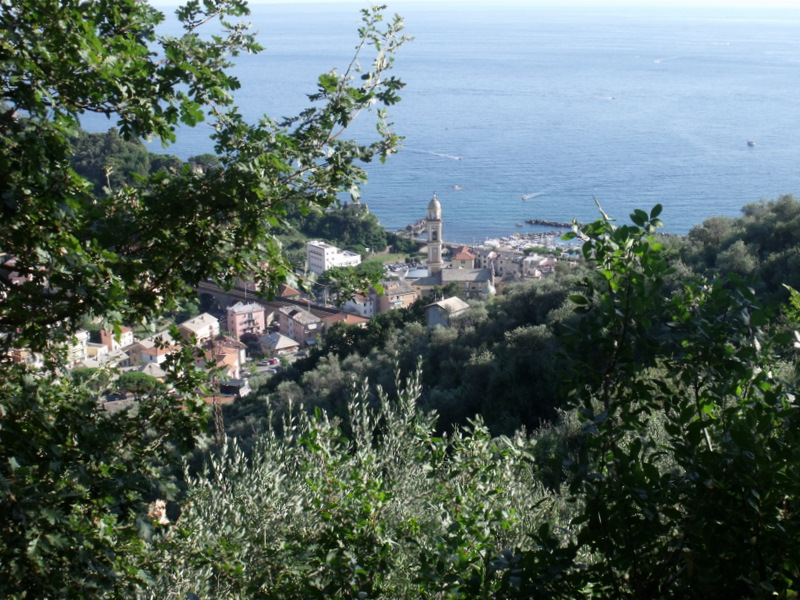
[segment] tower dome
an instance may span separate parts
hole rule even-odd
[[[442,209],[441,204],[436,196],[435,192],[428,206],[428,220],[437,220],[437,221],[442,219]]]

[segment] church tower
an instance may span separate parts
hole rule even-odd
[[[428,243],[428,272],[429,276],[441,272],[443,267],[442,256],[443,241],[442,240],[442,207],[434,192],[434,194],[428,206],[427,225]]]

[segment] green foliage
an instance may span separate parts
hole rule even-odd
[[[343,206],[332,206],[323,212],[317,211],[309,212],[301,208],[289,214],[288,223],[310,238],[320,238],[346,249],[365,254],[367,248],[374,252],[382,252],[386,247],[388,243],[387,231],[380,224],[377,218],[368,211],[367,205],[358,203],[349,203]]]
[[[159,598],[208,597],[353,598],[376,597],[429,598],[489,597],[501,582],[493,563],[503,548],[522,543],[525,524],[519,515],[547,515],[544,500],[534,512],[527,507],[541,499],[541,490],[530,478],[530,445],[522,438],[492,440],[480,421],[446,439],[433,434],[434,417],[416,410],[419,382],[413,379],[400,389],[396,403],[382,396],[378,405],[370,409],[364,389],[350,402],[346,428],[322,412],[289,414],[278,429],[269,430],[259,439],[249,459],[231,441],[224,454],[212,460],[203,474],[188,478],[191,488],[177,527],[167,531],[163,573],[150,592]]]
[[[327,331],[325,343],[307,360],[296,363],[286,377],[298,382],[291,389],[291,398],[301,398],[307,406],[320,406],[339,416],[344,414],[346,388],[338,370],[327,369],[332,357],[336,356],[343,371],[356,380],[369,379],[373,386],[380,384],[393,391],[395,367],[398,363],[404,376],[412,372],[419,357],[425,360],[422,406],[440,413],[439,425],[444,431],[481,415],[492,433],[509,435],[522,428],[532,430],[556,416],[555,409],[563,403],[563,395],[559,389],[562,367],[555,359],[559,346],[553,333],[563,319],[572,318],[562,308],[572,288],[576,272],[511,287],[490,303],[473,303],[471,310],[453,322],[451,330],[430,331],[424,327],[426,299],[419,300],[406,310],[389,311],[375,316],[363,327],[337,323]],[[271,380],[267,390],[259,391],[259,395],[275,390],[279,380]],[[305,382],[313,379],[316,383],[307,390]]]
[[[389,233],[387,239],[388,243],[392,245],[392,253],[399,254],[412,254],[418,252],[423,245],[423,243],[417,241],[410,237],[393,233]]]
[[[150,155],[142,142],[123,139],[116,128],[111,128],[106,134],[80,131],[71,139],[71,155],[70,160],[76,173],[94,184],[93,194],[101,196],[135,183],[135,177],[146,177],[151,171]],[[159,162],[158,167],[164,167]]]
[[[258,125],[246,124],[232,105],[231,93],[240,84],[227,73],[232,55],[260,50],[246,26],[226,20],[247,13],[241,1],[192,3],[177,11],[187,33],[177,38],[157,35],[156,27],[164,17],[148,5],[134,0],[107,0],[66,8],[57,3],[28,1],[2,6],[3,53],[15,59],[4,63],[4,106],[0,122],[6,140],[0,158],[4,202],[2,226],[3,251],[16,258],[15,270],[30,280],[14,288],[0,309],[0,326],[5,344],[15,341],[40,348],[61,332],[66,336],[77,315],[123,312],[134,322],[170,308],[206,277],[231,285],[240,273],[253,272],[261,287],[276,289],[289,269],[273,234],[291,206],[305,212],[331,204],[340,190],[354,190],[366,177],[357,162],[390,155],[398,141],[382,109],[376,111],[378,139],[367,144],[345,139],[340,133],[362,109],[395,103],[401,82],[385,75],[397,47],[404,41],[400,19],[384,23],[379,8],[363,11],[362,48],[379,45],[371,68],[361,71],[356,60],[344,73],[323,76],[312,108],[280,125],[265,117]],[[179,124],[195,125],[207,115],[212,121],[220,168],[199,172],[187,167],[175,174],[164,170],[98,198],[89,183],[72,169],[70,139],[77,134],[80,114],[91,111],[114,117],[122,140],[156,137],[168,144]],[[198,28],[211,19],[219,19],[223,33],[208,40],[198,35]]]
[[[800,557],[795,542],[800,524],[794,509],[800,482],[794,381],[781,381],[774,370],[783,337],[770,333],[768,315],[758,306],[752,292],[738,280],[686,281],[681,291],[668,298],[661,294],[667,266],[653,237],[660,206],[648,214],[636,210],[632,226],[615,226],[605,217],[574,232],[584,240],[584,255],[595,260],[596,276],[584,280],[584,293],[571,298],[583,318],[566,342],[574,361],[572,388],[574,406],[584,424],[581,455],[572,462],[572,492],[582,501],[567,538],[546,526],[537,530],[538,547],[519,556],[528,579],[525,585],[542,597],[661,598],[793,597],[800,568]],[[552,575],[546,580],[541,577],[543,567]]]
[[[171,373],[166,389],[146,381],[134,409],[110,416],[95,401],[100,378],[84,372],[64,377],[66,348],[81,321],[97,318],[113,331],[123,323],[149,323],[171,311],[190,309],[196,283],[209,278],[228,286],[243,275],[274,291],[290,269],[276,236],[289,210],[309,211],[330,205],[341,191],[356,192],[366,175],[359,163],[390,156],[399,141],[383,109],[397,102],[401,82],[388,75],[394,53],[404,40],[400,18],[385,21],[381,7],[364,10],[358,52],[349,68],[320,77],[311,108],[281,124],[265,116],[257,124],[246,123],[233,104],[232,93],[240,84],[229,72],[234,56],[261,50],[245,24],[232,21],[249,13],[244,0],[191,0],[175,11],[184,31],[176,37],[158,33],[164,15],[142,0],[99,0],[92,2],[17,0],[0,3],[0,132],[4,141],[0,148],[0,253],[0,380],[0,564],[0,596],[7,598],[127,597],[159,568],[147,558],[147,539],[153,534],[146,503],[177,496],[172,465],[201,441],[204,428],[203,373],[195,369],[195,351],[184,343],[165,365]],[[165,158],[156,165],[140,143],[153,138],[168,146],[180,125],[192,126],[209,119],[217,157],[195,157],[200,169]],[[354,141],[342,134],[356,114],[372,110],[377,130],[373,138]],[[104,135],[80,132],[80,118],[87,113],[105,114],[116,127]],[[11,356],[41,356],[44,368],[11,363]],[[218,34],[202,36],[204,23],[218,21]]]
[[[0,594],[4,598],[58,598],[101,597],[111,592],[121,594],[146,580],[154,565],[148,563],[142,544],[153,531],[145,503],[156,498],[173,499],[177,491],[173,466],[193,445],[204,410],[196,401],[194,391],[181,385],[168,394],[153,395],[139,403],[136,415],[106,413],[96,402],[96,390],[53,375],[28,373],[23,367],[3,366],[4,383],[0,398],[2,419],[0,461],[2,472],[0,491],[0,562],[3,566]]]
[[[121,374],[115,383],[117,390],[122,393],[149,394],[154,392],[163,387],[159,381],[154,377],[145,373],[134,371],[129,371]]]
[[[690,231],[686,244],[681,253],[683,260],[693,268],[708,272],[711,277],[716,273],[732,273],[742,276],[752,276],[751,281],[765,301],[785,300],[784,284],[800,288],[800,249],[800,202],[791,195],[784,195],[775,200],[749,204],[742,209],[743,216],[737,219],[718,217],[710,218]]]

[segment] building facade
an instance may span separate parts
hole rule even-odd
[[[281,334],[294,340],[301,346],[305,346],[313,344],[322,333],[322,323],[321,319],[310,312],[298,307],[286,306],[281,308],[277,311],[279,322],[279,329]]]
[[[356,253],[344,250],[321,241],[309,241],[307,244],[307,267],[310,272],[320,275],[330,268],[337,267],[353,267],[359,265],[361,261],[361,256]]]
[[[177,326],[182,335],[187,339],[194,335],[197,343],[201,343],[207,340],[213,339],[220,334],[220,328],[219,319],[208,313],[203,313],[195,317],[183,322]]]
[[[265,307],[257,303],[244,304],[240,302],[227,308],[227,329],[230,335],[236,340],[240,340],[242,335],[247,334],[253,334],[260,335],[266,328],[266,311]]]
[[[371,296],[375,309],[375,314],[378,314],[411,306],[419,297],[417,292],[411,284],[405,281],[387,281],[382,282],[383,294],[379,295],[375,290],[371,290]]]

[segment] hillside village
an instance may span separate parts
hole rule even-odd
[[[195,348],[197,368],[208,370],[214,377],[216,392],[209,402],[230,402],[251,392],[249,380],[253,375],[273,374],[324,340],[327,332],[337,322],[362,327],[374,316],[390,311],[405,309],[420,299],[430,297],[432,301],[425,307],[428,326],[448,326],[450,319],[469,309],[468,300],[486,300],[515,282],[548,277],[554,273],[558,260],[555,245],[547,252],[527,252],[523,239],[519,235],[471,246],[448,244],[444,241],[442,205],[434,193],[425,219],[426,237],[417,240],[427,251],[427,261],[385,265],[380,294],[376,286],[350,297],[337,307],[283,284],[274,300],[252,298],[256,283],[244,281],[228,293],[209,282],[203,282],[198,290],[199,295],[212,296],[216,311],[204,312],[176,324],[179,340],[169,328],[144,337],[135,337],[132,327],[121,327],[119,332],[78,330],[68,348],[68,366],[73,369],[113,368],[118,374],[138,372],[163,383],[167,375],[165,364],[170,354],[187,342]],[[351,268],[360,265],[363,256],[320,240],[311,240],[306,243],[306,275],[321,276],[331,268]],[[129,405],[136,395],[122,392],[104,398],[105,407],[112,410]],[[37,365],[42,359],[31,352],[15,350],[13,361]],[[456,297],[437,297],[443,290],[457,293]]]

